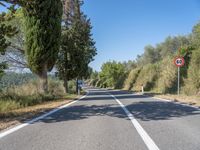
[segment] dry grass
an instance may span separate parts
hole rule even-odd
[[[5,113],[0,113],[0,130],[2,130],[13,126],[24,122],[25,121],[34,117],[36,117],[59,106],[66,104],[72,101],[73,99],[78,98],[76,95],[68,95],[70,96],[67,96],[63,99],[57,100],[55,101],[45,102],[41,104],[36,105],[23,108],[11,110]]]
[[[153,89],[155,87],[157,79],[158,79],[159,73],[159,66],[156,64],[148,64],[144,66],[139,73],[139,74],[134,84],[133,85],[132,90],[135,91],[140,91],[141,89],[142,84],[144,88],[144,90],[148,91]]]
[[[124,88],[122,89],[127,90],[131,90],[132,87],[133,89],[133,84],[135,83],[140,72],[141,68],[136,68],[132,70],[131,71],[128,76],[124,83]]]
[[[50,79],[48,83],[49,83],[49,92],[47,93],[42,93],[38,80],[29,81],[28,83],[19,86],[15,86],[7,88],[0,92],[0,113],[6,112],[4,113],[6,113],[10,111],[11,110],[17,109],[29,106],[31,106],[42,103],[46,101],[52,101],[56,99],[62,98],[65,94],[63,84],[61,81],[57,80],[52,80]]]
[[[190,105],[200,106],[200,96],[193,96],[179,95],[180,96],[176,95],[169,94],[163,95],[156,95],[155,93],[155,97],[167,99],[174,101],[177,101],[189,104]]]

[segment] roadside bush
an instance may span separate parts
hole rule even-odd
[[[138,76],[136,81],[133,85],[133,86],[132,90],[137,91],[141,91],[141,86],[143,85],[145,91],[148,91],[153,89],[153,87],[154,89],[159,75],[159,65],[157,64],[148,64],[144,66],[143,66]]]
[[[89,81],[89,85],[94,86],[96,86],[96,84],[98,81],[97,77],[96,79],[92,79]]]
[[[70,95],[71,94],[75,94],[76,92],[76,81],[74,80],[72,80],[68,82],[68,87]]]
[[[51,96],[58,97],[62,97],[64,95],[65,91],[63,84],[63,82],[59,80],[51,79],[49,79],[48,83],[49,89],[49,93]],[[71,86],[70,89],[72,88]]]
[[[164,93],[171,93],[176,91],[176,86],[177,88],[176,84],[177,78],[177,68],[173,63],[173,57],[167,56],[169,57],[167,57],[163,60],[161,61],[160,70],[160,76],[157,77],[159,77],[157,86],[156,90],[159,92]]]
[[[21,107],[19,102],[13,101],[14,100],[9,100],[3,101],[1,98],[0,103],[0,115],[2,113],[6,113],[7,111],[16,109]]]
[[[122,88],[123,86],[124,81],[127,75],[125,68],[125,67],[122,63],[114,61],[110,61],[105,63],[102,65],[102,70],[99,75],[100,80],[102,84],[101,83],[100,87],[104,86],[112,88]],[[98,85],[100,83],[99,81]]]
[[[107,85],[103,78],[99,79],[98,79],[95,86],[98,87],[102,88],[106,88],[107,86]]]
[[[41,91],[39,87],[40,87],[38,80],[32,80],[25,84],[4,89],[0,94],[0,113],[2,113],[9,110],[18,108],[30,106],[41,103],[45,101],[50,101],[56,99],[54,98],[58,98],[63,97],[65,92],[64,91],[63,83],[61,81],[57,80],[50,79],[49,82],[49,93],[46,94]]]
[[[2,77],[1,79],[0,77],[0,89],[1,89],[13,86],[18,86],[26,83],[30,81],[30,80],[37,79],[36,75],[35,75],[31,73],[18,73],[12,72],[9,72],[5,73]]]
[[[135,83],[140,72],[141,68],[138,68],[131,70],[127,78],[124,83],[124,90],[131,90],[131,88],[132,88],[134,83]]]
[[[200,49],[198,49],[193,51],[191,60],[188,71],[188,77],[189,78],[185,79],[185,85],[183,89],[183,92],[188,95],[195,95],[193,94],[198,95],[196,94],[200,95]]]

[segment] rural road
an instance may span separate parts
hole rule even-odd
[[[124,91],[97,89],[88,88],[89,94],[84,98],[79,101],[48,116],[38,121],[24,127],[1,138],[0,139],[0,150],[200,150],[200,110],[196,108],[165,101],[155,99],[150,97],[133,94]]]

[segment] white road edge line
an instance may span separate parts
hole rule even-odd
[[[198,106],[193,106],[189,104],[183,102],[170,100],[168,99],[156,97],[152,97],[152,98],[163,101],[167,102],[171,102],[172,103],[181,105],[189,107],[194,108],[198,110],[200,110],[200,107]],[[142,95],[137,93],[137,95],[145,96],[146,95]],[[133,95],[134,95],[134,94],[133,93]]]
[[[110,94],[111,98],[112,96],[122,108],[128,117],[131,121],[133,125],[137,131],[138,133],[141,137],[144,142],[149,150],[159,150],[158,146],[155,143],[147,133],[142,127],[139,123],[126,107],[122,104],[120,100],[118,100],[115,96]]]
[[[181,103],[183,102],[177,101],[175,103],[175,101],[162,98],[157,97],[153,97],[153,98],[164,101],[173,103],[185,106],[193,108],[200,110],[200,108],[197,106],[193,106],[186,103]]]
[[[31,124],[45,118],[46,117],[56,112],[69,106],[79,101],[80,100],[85,98],[89,93],[88,91],[87,94],[83,96],[77,100],[72,102],[59,107],[54,109],[47,113],[42,115],[27,122],[16,126],[12,128],[2,132],[2,134],[0,131],[0,139],[18,130]]]
[[[174,101],[162,98],[157,97],[153,97],[153,98],[164,101],[169,102],[174,102]]]

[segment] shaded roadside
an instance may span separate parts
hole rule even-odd
[[[138,95],[142,95],[146,97],[152,97],[164,99],[170,100],[174,102],[179,102],[185,104],[191,105],[192,106],[196,106],[200,108],[200,96],[189,96],[182,94],[179,95],[179,96],[175,94],[164,94],[152,92],[146,92],[143,94],[140,92],[136,92],[129,90],[114,90],[110,89],[111,93],[115,95],[118,93],[119,94],[127,93],[130,94],[136,93],[134,94]],[[122,92],[119,92],[120,91]]]
[[[170,100],[176,102],[178,102],[186,104],[193,106],[197,106],[200,107],[200,96],[195,96],[179,95],[180,96],[173,94],[168,94],[152,93],[146,93],[143,95],[147,96],[151,96],[156,98],[160,98]]]
[[[12,110],[8,112],[0,114],[0,131],[4,130],[5,129],[10,128],[18,124],[23,123],[34,118],[46,113],[51,110],[58,107],[66,104],[71,102],[72,101],[78,99],[76,98],[79,98],[74,95],[73,97],[62,99],[57,100],[53,101],[45,102],[41,104],[36,105],[23,108]]]

